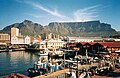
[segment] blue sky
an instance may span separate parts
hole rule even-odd
[[[120,0],[0,0],[0,29],[1,29],[5,27],[14,23],[19,23],[25,20],[25,19],[30,20],[34,22],[38,23],[42,25],[47,25],[51,22],[75,22],[88,21],[99,20],[102,22],[107,23],[112,25],[112,29],[113,28],[120,31],[120,9],[119,9],[120,7],[119,2],[120,4]]]

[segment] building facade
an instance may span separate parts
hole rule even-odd
[[[66,37],[67,41],[71,43],[78,42],[109,42],[120,41],[120,39],[108,38],[95,37]]]
[[[14,27],[12,28],[11,29],[11,44],[30,44],[30,37],[28,36],[23,36],[19,33],[19,29]]]
[[[10,35],[9,34],[5,34],[1,33],[0,36],[0,40],[8,40],[9,42],[10,38]]]
[[[11,35],[7,34],[0,33],[0,43],[3,44],[1,43],[5,44],[3,43],[7,44],[5,43],[10,43],[10,36]]]
[[[11,37],[15,36],[19,36],[19,29],[14,27],[12,27],[11,30]]]
[[[23,39],[25,39],[24,42],[26,44],[30,44],[31,40],[30,42],[30,38],[31,37],[27,36]]]
[[[59,39],[60,40],[56,40],[52,39],[50,41],[49,39],[46,43],[46,47],[49,49],[57,49],[61,48],[65,46],[66,42],[63,41]]]

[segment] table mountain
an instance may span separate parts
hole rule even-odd
[[[48,24],[50,25],[45,26],[41,26],[43,25],[36,23],[32,23],[34,22],[27,20],[25,20],[21,23],[17,23],[7,26],[2,30],[0,32],[6,33],[10,33],[10,28],[12,27],[16,27],[20,29],[21,34],[26,35],[42,35],[52,33],[64,36],[78,36],[87,37],[85,36],[90,37],[88,36],[93,37],[103,37],[108,36],[114,34],[118,33],[117,32],[115,29],[111,28],[111,25],[109,24],[104,23],[100,23],[100,21],[95,21],[79,22],[53,22]]]

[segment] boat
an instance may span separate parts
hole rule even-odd
[[[48,53],[38,53],[38,55],[43,56],[48,56]]]
[[[7,52],[6,49],[0,49],[0,52]]]
[[[54,72],[58,70],[61,70],[62,68],[62,64],[58,64],[58,63],[54,61],[55,62],[51,61],[42,61],[41,57],[42,58],[41,56],[37,62],[35,62],[35,63],[33,67],[34,68],[29,68],[27,69],[28,75],[29,77],[33,77],[45,74],[50,72]]]
[[[116,52],[120,52],[120,50],[116,50],[118,51],[114,51]]]
[[[3,78],[29,78],[29,77],[23,74],[17,73],[13,73],[8,76],[4,76]]]
[[[49,50],[46,48],[44,48],[42,52],[41,50],[39,54],[38,52],[38,55],[43,56],[48,56]]]
[[[54,50],[49,53],[52,53],[52,56],[56,58],[56,57],[59,58],[63,57],[64,53],[63,55],[63,51],[59,50],[55,50],[57,49]]]
[[[54,58],[64,57],[63,56],[63,51],[59,50],[55,50],[51,51],[46,48],[44,48],[42,52],[41,50],[39,54],[38,52],[38,55],[43,56],[50,56]]]
[[[8,49],[9,53],[10,52],[14,51],[12,49]]]

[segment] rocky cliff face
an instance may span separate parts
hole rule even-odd
[[[51,23],[48,25],[51,29],[51,30],[56,32],[57,33],[62,35],[62,34],[66,35],[81,36],[103,36],[101,37],[111,35],[117,33],[116,30],[112,29],[110,24],[100,23],[100,21],[89,21],[87,22],[73,22],[59,23],[55,22]]]
[[[102,37],[111,35],[117,33],[116,30],[112,29],[110,24],[102,23],[99,22],[101,21],[96,21],[80,22],[62,22],[64,23],[54,22],[48,24],[50,25],[46,26],[43,26],[39,24],[35,23],[32,23],[34,22],[27,20],[25,20],[21,23],[16,23],[12,25],[6,27],[2,30],[0,32],[10,33],[10,29],[11,27],[15,27],[19,28],[21,33],[24,35],[41,35],[51,33],[58,34],[64,36],[84,36],[82,37],[89,36]]]

